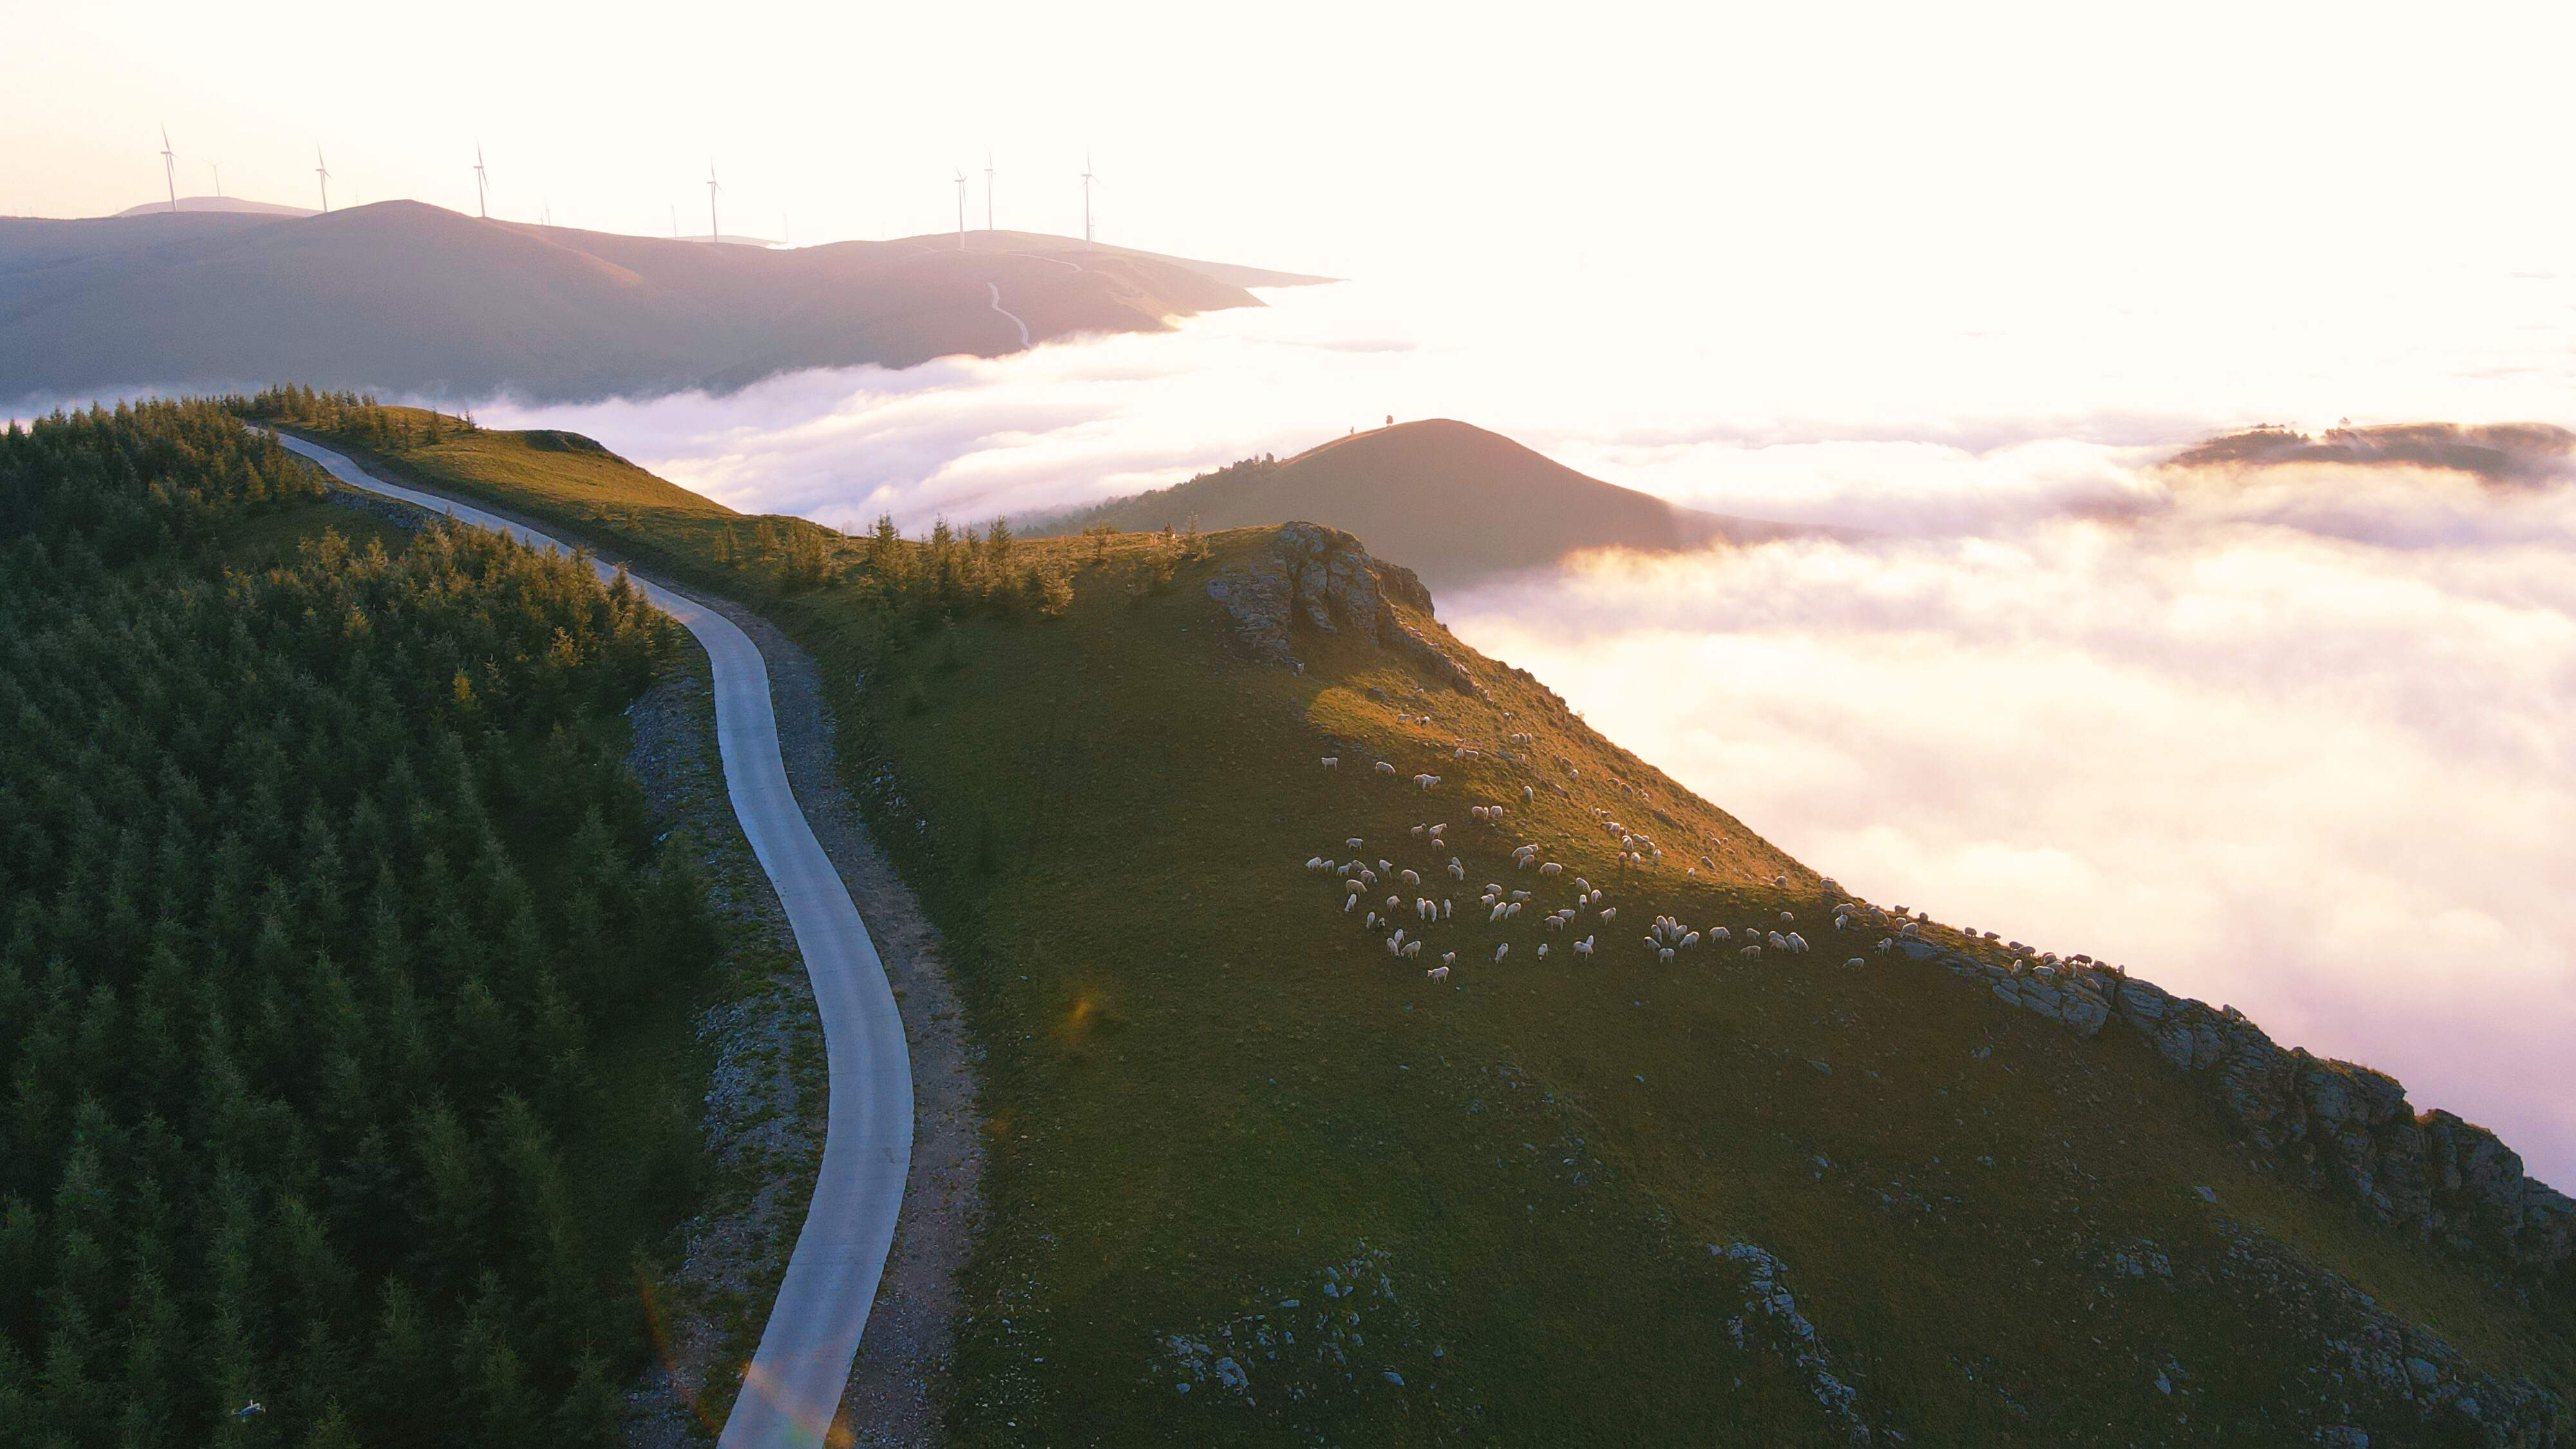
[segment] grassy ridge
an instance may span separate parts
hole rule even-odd
[[[1006,557],[1071,585],[1058,619],[992,591],[933,591],[927,546],[886,554],[793,521],[743,519],[640,473],[486,433],[377,455],[418,479],[520,510],[771,614],[822,660],[874,825],[946,934],[987,1060],[992,1215],[962,1336],[951,1423],[965,1443],[1843,1443],[1858,1424],[1934,1443],[2286,1442],[2347,1423],[2394,1442],[2481,1442],[2477,1422],[2384,1391],[2340,1349],[2390,1322],[2436,1330],[2477,1370],[2575,1388],[2568,1301],[2392,1231],[2265,1168],[2203,1081],[2178,1075],[2120,1026],[2084,1042],[1931,966],[1883,964],[1831,930],[1816,877],[1582,726],[1535,682],[1471,657],[1490,701],[1429,686],[1390,652],[1301,631],[1302,675],[1258,663],[1203,586],[1267,545],[1263,529],[1186,542],[1136,534],[1019,544]],[[1483,881],[1537,891],[1535,908],[1504,927],[1458,918],[1432,935],[1462,963],[1447,984],[1389,956],[1306,857],[1346,858],[1351,835],[1469,909]],[[1512,869],[1508,849],[1526,839],[1604,889],[1621,914],[1595,964],[1535,960],[1535,913],[1573,894]],[[1657,912],[1697,925],[1776,926],[1783,910],[1819,949],[1804,957],[1696,954],[1659,966],[1635,940]],[[1596,809],[1664,842],[1661,868],[1622,871]],[[1766,1311],[1753,1259],[1710,1252],[1742,1242],[1774,1256],[1798,1317]],[[1439,820],[1470,875],[1459,889],[1410,827]],[[1529,772],[1495,760],[1493,746],[1534,733]],[[1502,827],[1469,821],[1469,804],[1502,804]],[[1425,769],[1446,779],[1428,798],[1402,781]]]

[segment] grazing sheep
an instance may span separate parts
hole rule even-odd
[[[1875,948],[1880,955],[1887,955],[1894,947],[1894,942],[1892,938],[1882,938]]]
[[[1401,904],[1400,897],[1391,895],[1386,898],[1387,908],[1390,914]]]
[[[1596,888],[1589,891],[1586,902],[1593,905],[1598,905],[1603,898],[1603,892]]]
[[[1595,938],[1588,937],[1583,940],[1573,943],[1572,948],[1575,954],[1588,956],[1595,953]]]
[[[1426,974],[1432,980],[1445,980],[1450,973],[1450,967],[1445,964],[1427,969]]]
[[[1501,921],[1505,917],[1507,910],[1507,903],[1495,902],[1489,916],[1489,923]]]
[[[1579,893],[1589,893],[1592,889],[1587,879],[1577,876],[1575,883]]]
[[[1479,751],[1473,748],[1461,746],[1455,749],[1454,758],[1461,760],[1473,760],[1479,758]]]
[[[1846,967],[1860,967],[1865,964],[1864,959],[1856,957],[1850,959],[1845,963]]]
[[[1787,941],[1791,950],[1795,953],[1804,954],[1809,948],[1808,944],[1799,933],[1793,931],[1787,934]]]
[[[1535,954],[1540,959],[1545,959],[1549,953],[1550,948],[1547,943],[1542,943],[1537,946]]]
[[[1338,757],[1321,757],[1321,766],[1328,770],[1337,768],[1339,761]]]
[[[1510,942],[1504,942],[1497,945],[1492,961],[1499,962],[1507,956],[1510,946]]]
[[[1454,901],[1444,898],[1440,905],[1440,918],[1444,920],[1452,918]]]
[[[1346,914],[1358,904],[1359,896],[1355,892],[1346,897],[1346,902],[1342,912]]]
[[[1423,837],[1426,832],[1426,827],[1422,825],[1418,824],[1411,828],[1411,835],[1417,839]]]
[[[1758,943],[1745,945],[1738,954],[1743,957],[1759,957],[1762,953],[1762,946]]]
[[[1795,919],[1794,913],[1784,910],[1779,913],[1780,920],[1784,923],[1793,923]]]
[[[1515,901],[1525,901],[1531,898],[1532,893],[1526,890],[1514,890],[1509,893],[1511,899]]]
[[[1788,942],[1778,931],[1770,931],[1766,937],[1767,942],[1773,949],[1788,950]]]
[[[1419,938],[1408,943],[1405,947],[1402,954],[1407,959],[1418,959],[1424,944]]]
[[[1309,871],[1317,871],[1329,868],[1329,863],[1319,856],[1309,857],[1305,865]]]
[[[1355,850],[1360,848],[1364,843],[1363,839],[1355,837],[1346,839],[1345,843],[1347,847]]]
[[[1659,949],[1658,956],[1659,961],[1663,963],[1670,963],[1675,957],[1674,949],[1667,947]]]
[[[1358,895],[1362,889],[1362,885],[1357,879],[1350,879],[1345,881],[1347,892],[1354,897]]]
[[[1396,767],[1391,762],[1383,761],[1378,761],[1374,767],[1377,773],[1393,776],[1397,773]]]
[[[1603,909],[1600,914],[1602,919],[1605,923],[1616,919],[1617,914],[1617,908],[1611,907]]]
[[[1447,872],[1454,880],[1465,881],[1466,873],[1462,863],[1458,858],[1452,857],[1447,867]]]
[[[1364,924],[1364,928],[1374,931],[1377,925],[1378,917],[1375,911],[1371,911],[1367,914]]]
[[[1561,874],[1563,868],[1560,862],[1549,861],[1542,863],[1539,867],[1541,875],[1547,877],[1555,877]]]
[[[1409,886],[1420,884],[1420,878],[1417,872],[1409,868],[1400,872],[1399,878],[1405,884]]]
[[[1529,803],[1534,802],[1534,788],[1525,784],[1523,792],[1525,803]]]
[[[1702,932],[1692,931],[1685,934],[1680,944],[1682,948],[1688,949],[1696,946],[1702,941]]]
[[[1719,926],[1709,928],[1707,935],[1709,940],[1713,943],[1731,940],[1731,931],[1727,928]]]
[[[1509,919],[1517,916],[1522,908],[1523,902],[1518,899],[1505,903],[1504,910],[1505,919]]]
[[[1427,792],[1439,783],[1439,777],[1426,773],[1413,776],[1413,782],[1421,789]]]
[[[1453,964],[1456,958],[1456,952],[1452,951],[1446,952],[1440,957],[1443,966]]]

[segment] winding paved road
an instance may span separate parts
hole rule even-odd
[[[742,829],[784,907],[809,975],[826,1039],[830,1099],[825,1149],[811,1204],[741,1393],[722,1432],[719,1449],[782,1449],[822,1444],[842,1395],[894,1236],[911,1152],[914,1100],[906,1034],[882,964],[850,896],[791,792],[780,753],[765,664],[743,630],[707,606],[652,583],[634,578],[634,586],[699,639],[712,663],[719,749],[727,788]],[[375,479],[342,454],[281,434],[282,443],[351,487],[416,505],[551,551],[570,551],[549,536],[469,506]],[[615,569],[595,562],[604,579]]]

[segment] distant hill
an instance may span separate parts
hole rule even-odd
[[[221,196],[192,196],[177,198],[175,210],[180,213],[231,213],[291,217],[316,216],[314,209]],[[142,203],[115,214],[113,219],[172,213],[172,204],[165,200]]]
[[[1576,550],[1616,546],[1647,551],[1685,550],[1717,538],[1744,544],[1811,531],[1790,525],[1696,512],[1580,473],[1498,434],[1455,420],[1435,419],[1394,425],[1334,440],[1284,461],[1248,460],[1175,486],[1122,498],[1062,517],[1040,520],[1029,531],[1042,536],[1106,525],[1128,532],[1186,528],[1193,519],[1203,531],[1298,520],[1320,523],[1358,535],[1379,556],[1403,559],[1432,585],[1454,585],[1503,572],[1548,564]]]
[[[406,200],[305,217],[181,211],[79,221],[0,220],[0,399],[79,395],[124,385],[229,387],[292,376],[334,386],[470,398],[507,393],[538,401],[580,401],[702,388],[727,391],[789,369],[871,363],[901,367],[949,354],[1002,355],[1040,341],[1084,332],[1163,331],[1174,317],[1261,303],[1238,283],[1213,276],[1208,266],[1015,233],[1013,247],[934,245],[938,239],[839,243],[789,250],[725,246],[481,220]]]
[[[2567,476],[2576,457],[2576,432],[2546,424],[2463,425],[2432,423],[2332,428],[2314,436],[2276,425],[2262,426],[2206,440],[2168,459],[2168,466],[2186,468],[2259,469],[2299,463],[2333,463],[2360,466],[2410,466],[2468,473],[2490,482],[2533,482]]]

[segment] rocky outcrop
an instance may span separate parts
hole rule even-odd
[[[2496,1249],[2518,1270],[2543,1277],[2576,1258],[2576,1201],[2524,1174],[2522,1160],[2493,1133],[2445,1111],[2416,1112],[2399,1081],[2375,1069],[2283,1048],[2234,1007],[2214,1008],[2097,964],[1981,960],[1910,937],[1894,943],[1913,959],[1935,959],[1960,975],[1986,982],[1999,998],[2092,1037],[2115,1019],[2140,1033],[2177,1069],[2214,1074],[2224,1102],[2259,1149],[2353,1193],[2384,1221],[2411,1227],[2458,1247]]]
[[[1402,617],[1405,609],[1419,614],[1427,624],[1434,607],[1430,593],[1411,570],[1372,558],[1355,536],[1313,523],[1293,522],[1282,525],[1246,568],[1224,570],[1208,583],[1208,592],[1235,620],[1238,635],[1265,659],[1303,670],[1293,651],[1293,631],[1300,628],[1361,639],[1400,652],[1430,679],[1467,694],[1486,695],[1484,687],[1429,631]]]

